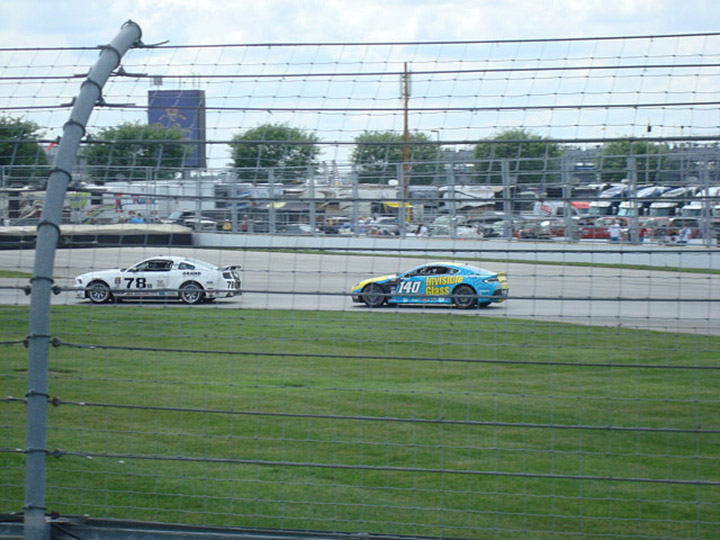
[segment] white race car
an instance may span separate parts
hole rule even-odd
[[[239,266],[230,266],[218,267],[212,264],[195,259],[172,256],[161,256],[145,259],[125,269],[114,269],[84,273],[75,278],[75,287],[78,298],[89,298],[92,303],[104,303],[116,299],[126,298],[143,299],[148,298],[179,299],[188,304],[196,304],[203,301],[212,301],[217,298],[241,295],[241,282],[238,272]]]

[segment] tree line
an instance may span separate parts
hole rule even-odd
[[[127,122],[89,134],[79,154],[95,178],[107,180],[145,180],[147,169],[153,169],[156,178],[171,178],[194,148],[181,129]],[[429,184],[443,176],[445,162],[442,143],[421,132],[411,132],[406,143],[403,134],[391,131],[366,131],[355,137],[351,158],[361,182],[384,183],[407,173],[410,184]],[[308,167],[316,167],[321,143],[315,134],[283,123],[269,123],[245,130],[230,140],[231,161],[228,165],[237,169],[239,178],[264,179],[260,176],[273,167],[280,182],[303,178]],[[502,183],[504,174],[512,175],[521,183],[551,182],[560,180],[561,158],[567,150],[565,146],[524,129],[507,129],[488,139],[480,141],[472,147],[471,176],[480,183]],[[614,182],[625,177],[632,157],[639,180],[660,182],[669,175],[677,175],[677,165],[670,158],[673,149],[667,144],[640,140],[615,140],[603,144],[595,165],[603,181]],[[36,141],[42,138],[41,128],[32,121],[0,116],[0,167],[6,167],[5,174],[20,180],[37,178],[37,169],[47,170],[48,162],[46,149]]]

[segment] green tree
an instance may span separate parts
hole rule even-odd
[[[9,177],[11,181],[23,183],[47,179],[49,170],[46,166],[48,162],[46,153],[42,147],[37,141],[42,135],[37,124],[31,121],[8,117],[0,117],[0,167],[3,167],[5,177]]]
[[[261,125],[234,136],[230,144],[232,155],[232,166],[239,168],[238,175],[244,178],[250,178],[265,177],[267,168],[275,168],[277,178],[290,180],[304,175],[308,166],[314,166],[320,150],[317,145],[318,140],[315,135],[282,123]]]
[[[175,128],[167,128],[158,124],[148,125],[130,122],[100,130],[91,136],[91,143],[82,149],[81,155],[86,161],[90,173],[100,181],[123,179],[128,180],[143,180],[147,178],[147,169],[151,170],[156,178],[170,178],[184,163],[185,157],[193,150],[192,145],[183,140],[187,138],[182,130]]]
[[[391,131],[366,131],[354,139],[356,145],[351,156],[352,163],[356,165],[359,176],[361,182],[376,183],[383,183],[393,179],[400,180],[399,168],[404,164],[404,134]],[[408,136],[409,157],[408,161],[409,169],[409,184],[431,184],[436,177],[439,155],[439,145],[431,141],[430,137],[420,132],[412,132]]]
[[[508,129],[488,140],[476,144],[473,150],[474,157],[477,161],[474,166],[476,177],[481,183],[502,183],[502,162],[507,161],[509,174],[517,178],[518,183],[529,183],[554,182],[559,180],[560,158],[563,153],[563,148],[557,143],[552,142],[524,129]]]
[[[665,177],[674,178],[677,174],[677,164],[673,164],[669,159],[670,149],[668,145],[641,140],[627,140],[610,141],[603,145],[602,152],[597,167],[604,182],[617,182],[628,177],[628,169],[631,155],[635,157],[637,181],[641,183],[663,181]]]

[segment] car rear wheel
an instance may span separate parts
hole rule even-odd
[[[205,295],[202,287],[197,283],[193,282],[189,282],[182,285],[179,290],[180,299],[187,304],[195,304],[200,303],[203,299]]]
[[[373,308],[380,307],[385,303],[386,298],[384,289],[380,285],[373,283],[364,286],[362,293],[362,300],[367,306]]]
[[[113,296],[110,288],[104,281],[92,281],[87,288],[86,295],[90,300],[93,303],[99,304],[109,302]]]
[[[455,307],[461,309],[469,309],[475,306],[477,302],[476,293],[473,288],[467,285],[460,285],[453,290],[453,295],[452,302]]]

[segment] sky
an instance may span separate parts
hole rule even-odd
[[[715,32],[720,18],[720,1],[712,0],[216,0],[0,0],[0,49],[43,47],[92,47],[110,42],[129,18],[141,26],[144,45],[168,41],[170,46],[235,44],[413,42],[541,39],[659,35]],[[413,72],[493,67],[579,65],[583,63],[640,62],[649,55],[655,62],[720,64],[720,38],[665,40],[477,45],[380,47],[205,49],[132,51],[123,62],[128,71],[165,75],[162,88],[192,87],[192,81],[171,79],[173,73],[229,74],[234,75],[298,70],[381,71],[393,74],[372,79],[266,79],[204,80],[198,85],[207,93],[208,107],[226,108],[221,113],[208,111],[208,137],[224,142],[239,131],[267,122],[283,122],[315,132],[320,139],[349,142],[361,131],[402,129],[401,113],[348,114],[327,112],[281,112],[292,108],[397,107],[401,96],[397,73],[408,60]],[[419,112],[412,115],[410,128],[442,140],[477,140],[512,127],[526,127],[540,136],[570,138],[638,135],[655,125],[653,133],[662,136],[714,134],[720,122],[716,106],[710,112],[692,107],[661,107],[655,110],[611,109],[563,110],[562,106],[579,102],[585,105],[640,102],[644,100],[710,102],[720,99],[720,72],[711,67],[697,73],[682,69],[666,70],[665,75],[642,71],[580,72],[502,76],[413,75],[412,105],[418,107],[499,107],[487,112]],[[68,103],[76,93],[79,81],[35,83],[28,81],[0,83],[0,100],[6,104],[28,106],[27,116],[45,128],[48,139],[59,134],[68,111],[43,108],[49,104]],[[85,53],[0,53],[0,77],[82,73],[97,57],[96,50]],[[144,105],[152,83],[148,80],[118,81],[103,94],[108,102],[137,104],[137,109],[95,110],[91,128],[144,119]],[[215,166],[227,164],[228,146],[218,144],[208,150]],[[339,145],[324,151],[324,159],[347,160],[350,147]],[[556,106],[553,110],[521,109],[536,104]]]
[[[0,45],[5,46],[68,46],[107,42],[127,19],[132,19],[143,28],[143,42],[150,43],[168,40],[175,44],[274,42],[463,40],[654,34],[715,31],[720,17],[720,2],[714,0],[325,0],[57,0],[0,0],[3,15],[0,19]]]

